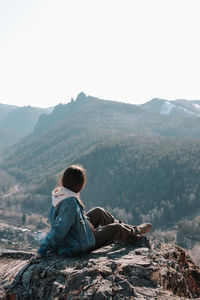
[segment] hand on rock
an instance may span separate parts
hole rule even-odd
[[[41,259],[42,257],[42,255],[37,254],[33,256],[29,259],[29,264],[31,264],[35,262],[36,262],[37,259]]]
[[[91,222],[89,221],[88,220],[90,228],[94,234],[95,229]]]

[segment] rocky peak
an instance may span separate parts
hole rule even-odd
[[[174,244],[163,244],[150,238],[143,237],[138,239],[131,245],[116,244],[113,246],[108,246],[86,255],[77,257],[69,258],[52,255],[36,261],[32,264],[27,263],[32,254],[23,252],[12,252],[2,253],[0,257],[0,299],[6,300],[50,299],[64,300],[77,299],[91,299],[95,300],[108,299],[174,299],[195,299],[200,297],[200,270],[182,248]]]
[[[85,93],[84,92],[80,92],[77,96],[76,101],[79,102],[83,101],[87,98]]]

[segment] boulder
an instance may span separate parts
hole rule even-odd
[[[94,252],[80,256],[67,258],[62,256],[54,255],[48,255],[44,258],[38,259],[31,264],[29,260],[32,254],[27,252],[18,252],[10,251],[1,253],[0,258],[0,300],[19,300],[44,299],[66,300],[89,299],[98,300],[111,299],[115,300],[124,299],[169,299],[200,299],[200,268],[195,265],[185,250],[175,244],[164,244],[151,238],[142,237],[129,244],[119,243],[99,249]]]

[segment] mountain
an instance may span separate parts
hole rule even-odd
[[[150,112],[158,113],[164,115],[178,116],[187,117],[199,117],[200,115],[200,101],[198,100],[190,100],[192,101],[182,100],[168,101],[163,99],[155,98],[150,101],[144,104],[140,105],[141,108],[146,110]]]
[[[17,108],[17,106],[4,104],[0,103],[0,123],[6,115],[13,110]]]
[[[200,114],[200,100],[189,100],[191,101],[185,100],[176,100],[173,102],[177,104],[177,106],[182,107],[186,110],[191,112],[199,116]]]
[[[15,109],[14,109],[5,115],[0,124],[1,127],[6,128],[14,132],[19,136],[24,136],[28,134],[33,130],[36,123],[37,123],[38,119],[41,114],[47,114],[48,110],[40,108],[30,107],[32,106],[28,106],[24,107],[19,107]]]
[[[51,114],[40,116],[33,132],[15,145],[1,163],[1,168],[8,174],[14,177],[18,183],[24,187],[16,196],[12,196],[12,202],[26,212],[46,213],[50,200],[50,194],[57,181],[59,172],[69,164],[73,163],[82,163],[88,171],[88,183],[82,194],[88,209],[96,205],[109,206],[111,210],[123,219],[132,223],[139,223],[147,220],[153,222],[156,227],[175,224],[189,213],[193,213],[200,209],[198,201],[200,195],[198,187],[199,170],[200,128],[200,120],[198,116],[193,118],[180,116],[162,115],[149,112],[138,106],[99,99],[80,93],[76,100],[64,105],[57,105]]]
[[[6,148],[6,152],[1,154],[0,161],[0,221],[19,226],[23,224],[25,218],[27,227],[36,228],[40,225],[45,226],[45,220],[51,200],[51,191],[55,186],[61,171],[68,165],[72,163],[81,163],[87,169],[87,184],[81,194],[87,210],[94,206],[102,206],[106,208],[118,218],[128,223],[137,224],[146,221],[152,222],[155,230],[163,232],[177,230],[177,241],[183,246],[189,248],[200,243],[198,236],[200,220],[200,207],[199,203],[200,193],[198,180],[200,176],[200,121],[198,113],[199,101],[176,100],[171,103],[177,107],[168,114],[159,113],[166,100],[157,99],[148,104],[155,111],[139,106],[100,99],[80,93],[76,99],[65,105],[59,104],[51,111],[45,114],[40,114],[32,108],[29,116],[31,121],[33,111],[38,114],[38,118],[31,132],[27,135],[22,136],[17,134],[24,130],[21,120],[28,126],[29,107],[23,108],[11,107],[9,112],[5,113],[3,123],[10,119],[11,129],[0,127],[0,146],[11,143],[17,142]]]
[[[33,212],[42,214],[46,212],[51,200],[51,191],[55,186],[58,179],[58,172],[71,163],[80,163],[87,169],[87,182],[86,186],[82,192],[82,198],[88,210],[96,205],[105,207],[119,218],[128,223],[137,224],[144,222],[153,222],[154,228],[168,228],[177,224],[182,220],[200,212],[199,200],[200,196],[199,184],[200,170],[199,168],[200,162],[199,152],[200,148],[200,139],[179,139],[151,136],[142,136],[130,135],[125,137],[118,136],[98,144],[92,147],[72,160],[67,160],[61,167],[59,164],[55,166],[50,163],[45,165],[47,170],[44,177],[43,172],[39,173],[38,171],[41,166],[37,166],[37,176],[27,170],[19,169],[16,177],[21,179],[21,185],[27,187],[17,194],[12,196],[11,201],[14,205],[21,206],[22,211],[28,213]],[[2,209],[6,210],[6,203],[2,202]]]
[[[33,130],[36,123],[37,123],[38,119],[41,114],[47,114],[49,113],[53,110],[50,108],[45,109],[27,106],[28,107],[20,107],[1,104],[0,105],[0,139],[1,143],[0,148],[1,148],[8,145],[12,145],[18,141],[19,141],[21,137],[23,137],[27,135]]]
[[[19,136],[17,134],[10,130],[6,128],[0,127],[0,150],[3,146],[8,145],[14,143],[15,143],[19,140]]]
[[[12,149],[12,153],[5,157],[3,164],[3,168],[20,181],[39,183],[40,175],[44,178],[49,176],[49,170],[51,170],[51,174],[55,174],[61,170],[65,165],[74,160],[86,151],[88,151],[99,143],[109,140],[116,136],[124,136],[132,134],[137,135],[149,135],[171,137],[187,137],[200,138],[200,120],[198,117],[192,118],[185,118],[178,116],[158,115],[147,111],[134,105],[102,100],[80,93],[76,100],[64,105],[61,104],[55,107],[52,113],[48,115],[42,115],[35,126],[35,130]]]
[[[117,214],[119,218],[132,224],[138,224],[144,222],[152,222],[155,228],[163,227],[167,228],[178,223],[178,221],[194,214],[200,213],[199,199],[200,197],[199,180],[200,174],[200,159],[199,155],[200,147],[200,140],[141,136],[129,136],[125,138],[119,138],[97,146],[91,151],[77,158],[74,162],[79,162],[86,168],[88,176],[87,184],[82,193],[83,200],[90,209],[94,205],[106,207]]]

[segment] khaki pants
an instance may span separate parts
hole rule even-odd
[[[133,235],[133,230],[134,230],[131,226],[121,223],[116,223],[114,217],[110,214],[100,207],[95,207],[97,208],[92,209],[86,213],[86,215],[95,229],[94,235],[95,239],[95,244],[92,248],[91,251],[93,251],[97,249],[111,244],[115,242],[116,241],[122,241],[127,239]]]

